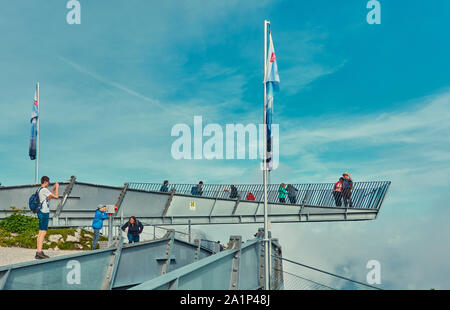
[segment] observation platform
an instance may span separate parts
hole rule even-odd
[[[142,290],[165,289],[214,290],[255,290],[262,289],[264,284],[264,250],[261,231],[257,237],[243,242],[241,236],[231,236],[226,250],[217,253],[201,246],[199,241],[191,243],[175,238],[175,231],[171,230],[161,239],[131,244],[123,244],[123,238],[110,248],[91,251],[0,267],[0,290],[106,290],[129,289]],[[281,259],[273,258],[271,269],[272,278],[271,282],[272,289],[283,289],[283,272]],[[272,239],[271,250],[277,257],[281,257],[281,247],[276,239]]]
[[[263,184],[234,184],[239,192],[236,198],[230,198],[230,185],[220,184],[204,184],[202,196],[191,195],[191,189],[198,184],[169,184],[169,192],[160,192],[161,183],[125,183],[123,187],[118,187],[78,182],[74,176],[68,181],[60,183],[60,199],[50,201],[51,210],[49,227],[86,227],[91,225],[97,204],[117,205],[118,209],[114,217],[114,226],[120,225],[124,220],[133,215],[146,225],[193,225],[216,224],[245,224],[264,223]],[[351,196],[354,207],[336,206],[333,194],[333,183],[313,184],[292,184],[298,191],[293,204],[286,196],[286,203],[281,203],[278,199],[278,184],[268,185],[268,218],[273,223],[352,221],[372,220],[377,218],[391,182],[387,181],[376,182],[354,182]],[[28,198],[37,190],[38,185],[27,185],[0,187],[0,220],[11,214],[11,206],[28,209]],[[250,191],[255,197],[254,201],[244,199]]]

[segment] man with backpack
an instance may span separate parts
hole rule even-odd
[[[191,194],[195,196],[201,196],[203,194],[202,185],[203,187],[203,183],[201,180],[197,186],[193,186],[191,190]]]
[[[54,184],[52,191],[48,189],[50,182],[48,175],[41,178],[41,184],[40,188],[36,192],[38,196],[39,201],[39,205],[31,211],[36,212],[39,219],[39,231],[37,239],[37,251],[34,259],[40,259],[49,258],[42,250],[43,244],[48,228],[49,217],[50,211],[50,206],[49,201],[52,199],[58,199],[58,194],[59,184],[57,183]]]

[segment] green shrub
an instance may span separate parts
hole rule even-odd
[[[15,212],[0,222],[0,228],[6,231],[14,233],[20,233],[28,231],[37,231],[39,227],[39,220],[35,217],[22,214],[19,212]]]

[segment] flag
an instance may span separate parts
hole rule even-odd
[[[36,158],[36,153],[37,133],[37,128],[38,112],[39,110],[37,97],[36,90],[35,92],[34,101],[33,106],[30,123],[31,121],[31,134],[29,150],[29,155],[31,160],[35,160]]]
[[[271,34],[269,34],[269,46],[267,58],[267,70],[265,74],[266,92],[266,115],[267,137],[267,146],[266,151],[267,167],[268,171],[273,169],[273,148],[272,150],[273,143],[272,126],[273,106],[273,102],[274,92],[279,92],[279,86],[280,82],[277,65],[276,58]]]

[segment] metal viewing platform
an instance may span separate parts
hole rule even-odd
[[[191,194],[192,188],[197,184],[170,184],[167,192],[160,192],[161,183],[125,183],[123,187],[118,187],[77,182],[74,176],[69,181],[60,183],[59,193],[61,198],[50,202],[51,215],[50,227],[83,227],[91,225],[95,209],[98,204],[106,204],[117,205],[118,209],[114,217],[114,226],[119,225],[130,216],[134,215],[147,225],[187,225],[263,223],[263,185],[235,184],[237,191],[237,198],[230,198],[230,185],[204,184],[201,196]],[[390,186],[391,182],[387,181],[378,182],[354,182],[352,192],[353,207],[336,206],[333,196],[333,183],[315,184],[292,184],[298,190],[293,204],[286,196],[286,203],[280,202],[278,198],[279,185],[271,184],[268,189],[268,200],[269,220],[273,223],[352,221],[372,220],[376,218]],[[23,185],[17,186],[0,187],[0,220],[11,213],[10,207],[27,208],[29,196],[37,190],[38,185]],[[250,191],[255,197],[254,201],[246,200],[246,196]]]
[[[175,238],[175,231],[169,231],[162,239],[130,244],[122,244],[123,238],[110,248],[92,251],[0,267],[0,290],[92,290],[143,289],[236,290],[256,290],[263,288],[264,278],[264,249],[260,238],[253,239],[243,242],[241,236],[231,236],[228,245],[228,249],[217,253],[201,246],[198,240],[191,243]],[[275,258],[272,265],[272,289],[283,289],[283,284],[282,264],[281,259]],[[272,242],[272,253],[281,256],[281,248],[275,238]]]

